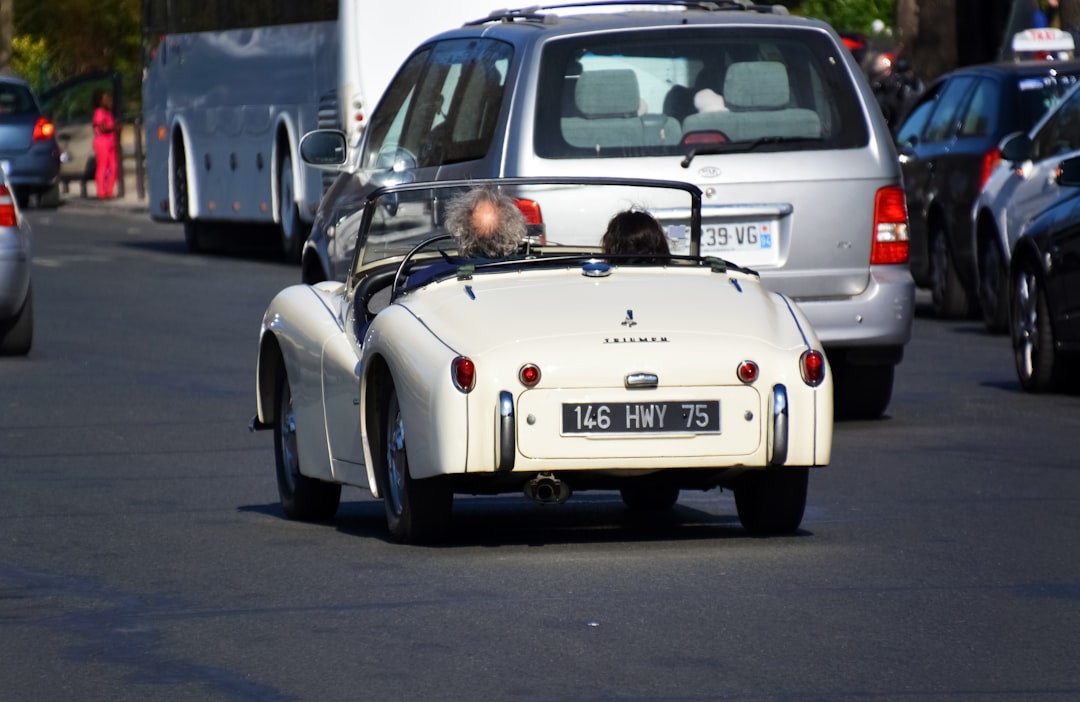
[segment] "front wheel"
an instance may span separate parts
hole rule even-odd
[[[809,468],[781,468],[748,471],[741,476],[734,489],[737,510],[740,521],[745,529],[754,535],[774,535],[795,533],[801,523],[805,508]]]
[[[1036,393],[1051,391],[1057,388],[1062,370],[1060,360],[1055,349],[1055,340],[1048,307],[1040,276],[1034,263],[1027,259],[1019,261],[1012,278],[1010,292],[1010,319],[1011,335],[1016,371],[1021,385],[1027,392]]]
[[[285,370],[280,370],[277,383],[274,434],[276,471],[280,502],[283,510],[289,518],[307,521],[322,521],[331,519],[335,515],[340,503],[341,485],[317,480],[301,474],[298,455],[296,425],[290,385]]]
[[[423,543],[437,540],[445,535],[451,516],[453,495],[443,476],[415,480],[410,474],[407,450],[406,429],[395,388],[391,384],[386,394],[383,439],[386,453],[379,477],[381,494],[384,500],[388,527],[392,538],[402,543]]]

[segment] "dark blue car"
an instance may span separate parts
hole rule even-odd
[[[0,78],[0,167],[5,171],[19,201],[22,206],[32,201],[45,206],[59,205],[59,186],[60,152],[55,136],[55,126],[43,113],[28,83],[18,78],[4,76]]]

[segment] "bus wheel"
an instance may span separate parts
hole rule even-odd
[[[293,179],[293,168],[291,154],[286,153],[281,162],[279,182],[279,194],[281,246],[283,255],[286,260],[293,263],[299,263],[307,233],[300,218],[295,196],[295,187]]]

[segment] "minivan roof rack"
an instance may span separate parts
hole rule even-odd
[[[542,20],[545,16],[542,12],[562,9],[628,6],[657,6],[680,7],[690,10],[717,11],[726,10],[739,10],[778,14],[788,14],[787,6],[760,4],[748,0],[581,0],[577,2],[571,2],[549,5],[536,5],[515,9],[501,9],[492,11],[487,17],[465,23],[465,27],[494,21],[535,20]]]

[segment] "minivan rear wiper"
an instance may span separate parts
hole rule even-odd
[[[688,168],[693,160],[698,155],[722,154],[735,153],[744,153],[752,151],[763,145],[772,144],[815,143],[823,141],[820,137],[774,136],[769,136],[747,141],[714,143],[695,146],[689,149],[680,164],[684,168]]]

